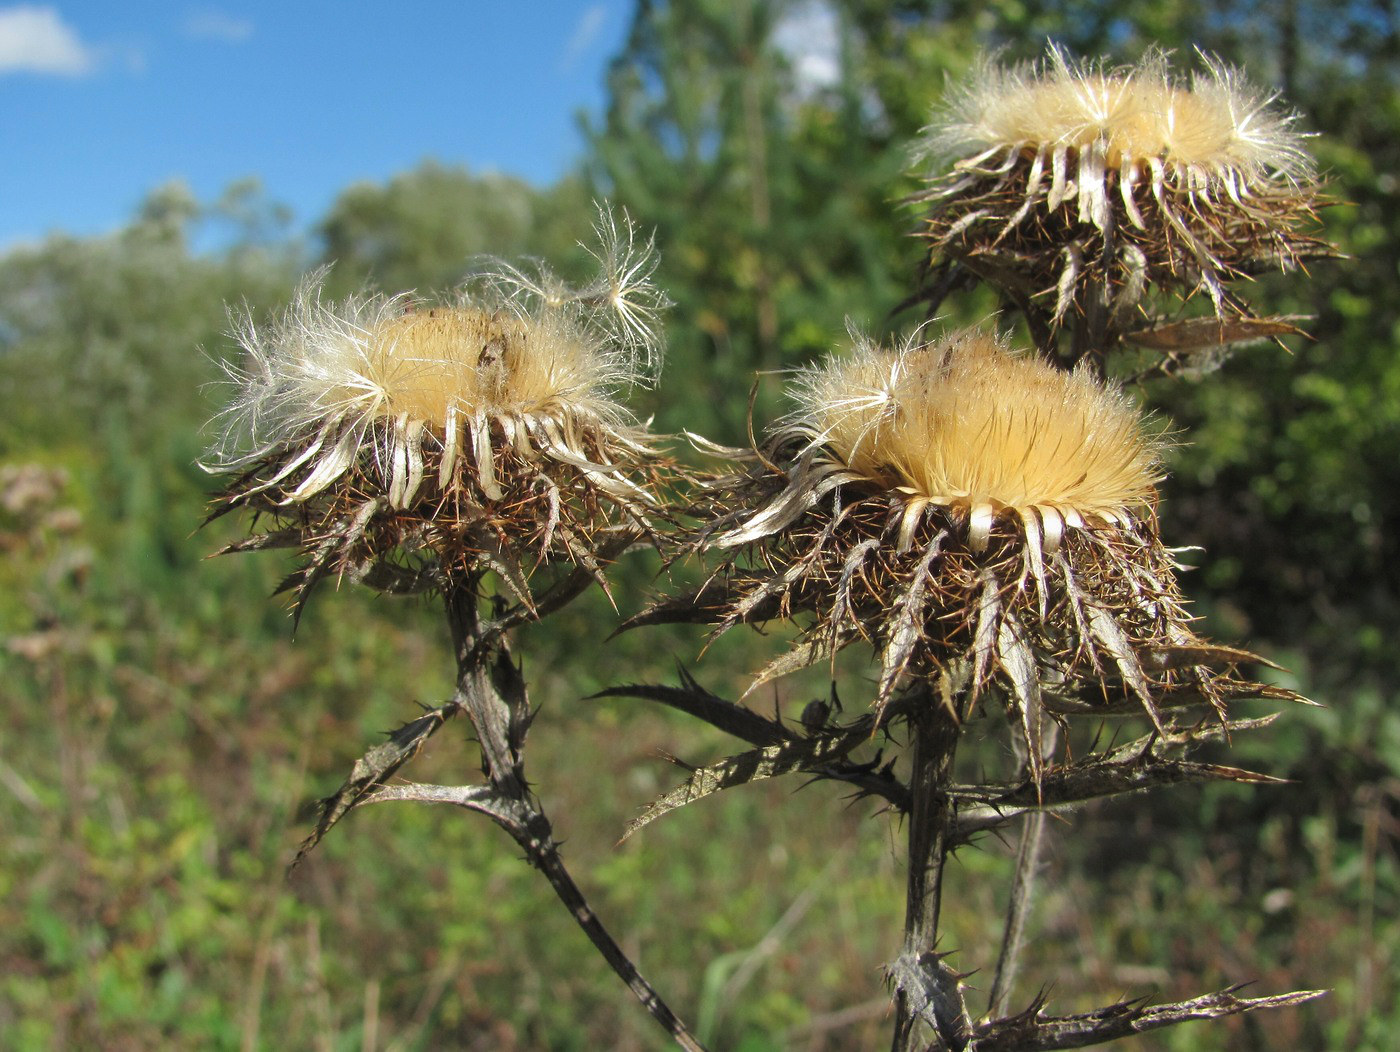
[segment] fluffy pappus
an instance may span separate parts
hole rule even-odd
[[[1007,67],[985,59],[948,96],[924,134],[916,155],[934,174],[928,189],[913,198],[924,210],[924,230],[936,259],[951,259],[1023,298],[1054,298],[1047,312],[1053,325],[1070,315],[1102,308],[1120,313],[1137,306],[1152,284],[1186,297],[1203,288],[1220,318],[1250,316],[1228,284],[1265,266],[1284,267],[1331,252],[1328,245],[1300,231],[1314,222],[1320,193],[1296,114],[1277,107],[1274,96],[1252,87],[1240,72],[1205,54],[1188,82],[1173,73],[1163,52],[1151,51],[1135,66],[1111,68],[1073,60],[1054,46],[1040,63]]]
[[[638,527],[655,506],[651,488],[662,460],[619,399],[629,386],[649,382],[660,362],[663,344],[658,318],[667,301],[650,280],[655,258],[650,244],[639,245],[632,224],[603,213],[599,226],[601,274],[587,286],[572,289],[541,266],[530,272],[495,260],[459,290],[436,305],[420,304],[411,294],[359,296],[336,304],[322,300],[323,270],[305,279],[283,314],[265,327],[243,316],[235,332],[245,358],[229,367],[234,397],[218,421],[220,434],[206,468],[236,475],[216,504],[216,514],[242,506],[267,513],[309,556],[296,584],[303,588],[328,568],[361,576],[386,557],[425,547],[448,569],[472,568],[486,560],[522,596],[525,562],[561,557],[596,570],[594,536],[615,526]]]
[[[981,164],[985,154],[1027,149],[1049,156],[1053,179],[1054,153],[1093,154],[1105,168],[1146,174],[1160,164],[1163,176],[1181,183],[1282,178],[1285,182],[1304,183],[1313,179],[1313,161],[1302,143],[1306,136],[1295,128],[1299,115],[1274,107],[1276,97],[1251,86],[1241,72],[1206,54],[1200,56],[1205,68],[1193,74],[1188,84],[1177,80],[1163,51],[1150,50],[1136,66],[1113,68],[1073,60],[1054,45],[1041,63],[1005,67],[983,58],[965,80],[951,90],[934,122],[925,130],[920,152],[939,167]],[[1064,168],[1060,178],[1063,185],[1080,173]],[[1093,194],[1094,187],[1079,186],[1076,195]]]
[[[800,409],[789,418],[789,429],[826,448],[856,474],[906,494],[911,525],[928,505],[963,509],[970,521],[970,542],[977,551],[985,547],[992,522],[998,514],[1037,520],[1052,549],[1067,526],[1088,520],[1114,522],[1151,502],[1161,472],[1157,442],[1145,434],[1140,414],[1121,392],[1098,381],[1085,366],[1063,373],[1034,358],[1012,353],[1003,339],[971,329],[925,345],[909,340],[892,354],[858,337],[851,352],[799,372],[793,393]]]

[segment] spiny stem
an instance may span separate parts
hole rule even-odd
[[[964,1012],[940,1003],[948,993],[948,970],[935,968],[942,885],[955,814],[949,791],[955,752],[960,728],[954,712],[928,690],[911,699],[910,727],[912,772],[910,778],[911,810],[908,817],[909,849],[904,944],[900,962],[911,962],[926,978],[922,989],[911,989],[903,972],[897,977],[895,997],[896,1020],[892,1051],[898,1052],[927,1047],[919,1038],[921,1024],[934,1020],[941,1039],[956,1041]],[[953,999],[960,999],[955,976],[951,980]]]
[[[994,1019],[1007,1014],[1025,934],[1026,923],[1034,897],[1035,885],[1046,814],[1043,810],[1034,810],[1027,813],[1020,840],[1001,948],[989,999],[988,1015]],[[1048,761],[1054,750],[1058,728],[1052,723],[1042,738],[1042,761]]]
[[[1019,962],[1019,955],[1024,943],[1025,926],[1033,897],[1035,874],[1037,868],[1045,818],[1044,811],[1032,811],[1026,815],[1020,841],[1001,948],[989,999],[988,1015],[993,1019],[1008,1014],[1011,995]]]
[[[499,805],[488,813],[520,845],[530,863],[545,876],[559,899],[605,960],[677,1044],[688,1052],[706,1051],[643,976],[599,920],[563,863],[548,819],[527,787],[522,756],[523,742],[531,717],[525,684],[511,658],[504,637],[488,648],[479,646],[482,625],[479,612],[479,577],[454,578],[444,587],[446,610],[457,658],[457,699],[466,709],[474,725],[481,748],[483,771],[498,797]]]

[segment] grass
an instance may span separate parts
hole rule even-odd
[[[451,688],[447,646],[432,605],[330,590],[316,599],[297,636],[268,595],[281,567],[275,554],[200,562],[218,534],[175,540],[160,571],[110,558],[132,539],[104,530],[80,463],[50,505],[3,519],[3,734],[0,743],[0,1049],[654,1049],[665,1043],[500,831],[460,811],[394,803],[352,814],[290,879],[285,874],[315,799],[333,790],[365,747]],[[541,713],[530,738],[529,764],[571,867],[607,924],[673,1006],[716,1048],[843,1050],[883,1044],[889,1023],[880,968],[896,949],[902,909],[902,831],[870,801],[849,802],[840,786],[779,781],[749,785],[679,810],[618,845],[626,820],[685,775],[663,757],[710,763],[732,746],[674,713],[629,700],[584,700],[602,686],[635,680],[672,681],[674,660],[692,661],[700,635],[645,629],[598,647],[618,616],[596,595],[565,618],[524,632],[516,645]],[[1306,780],[1286,789],[1183,791],[1129,799],[1055,824],[1018,1005],[1048,986],[1056,1012],[1084,1009],[1115,995],[1179,998],[1250,978],[1259,993],[1328,985],[1335,994],[1311,1006],[1138,1038],[1137,1049],[1383,1048],[1400,1013],[1393,964],[1399,947],[1393,775],[1362,770],[1324,794],[1308,764],[1320,731],[1294,713],[1262,755],[1231,757]],[[959,853],[946,903],[948,949],[987,986],[1013,847],[992,840]],[[772,645],[757,634],[732,633],[694,666],[707,687],[734,693]],[[440,733],[407,772],[418,781],[470,782],[480,777],[466,723]],[[820,669],[754,701],[794,717],[827,687]],[[963,762],[1004,747],[1005,731],[985,722]],[[192,493],[172,504],[152,498],[182,523],[198,518]],[[647,582],[651,567],[625,572],[629,588]]]

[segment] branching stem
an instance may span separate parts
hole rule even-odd
[[[525,685],[501,634],[492,645],[483,647],[477,577],[453,578],[445,586],[445,604],[457,659],[456,701],[465,708],[475,727],[481,750],[483,771],[492,787],[488,798],[475,793],[469,801],[438,797],[485,813],[510,834],[525,853],[527,860],[545,876],[559,899],[605,960],[679,1046],[691,1052],[705,1052],[703,1047],[657,993],[601,923],[563,863],[548,819],[527,787],[521,750],[531,717]]]

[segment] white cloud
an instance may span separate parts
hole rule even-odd
[[[583,10],[565,47],[561,62],[562,71],[568,72],[596,41],[605,21],[607,11],[604,4],[595,4]]]
[[[61,18],[55,7],[33,5],[20,5],[0,9],[0,73],[30,72],[80,77],[91,72],[97,67],[96,55]]]
[[[186,19],[183,30],[190,38],[216,40],[228,43],[243,43],[253,35],[254,25],[251,20],[238,18],[213,9],[201,9],[191,13]]]
[[[774,28],[772,40],[778,51],[786,57],[792,69],[796,94],[804,99],[838,84],[842,77],[840,20],[836,10],[828,0],[802,0],[788,9]]]

